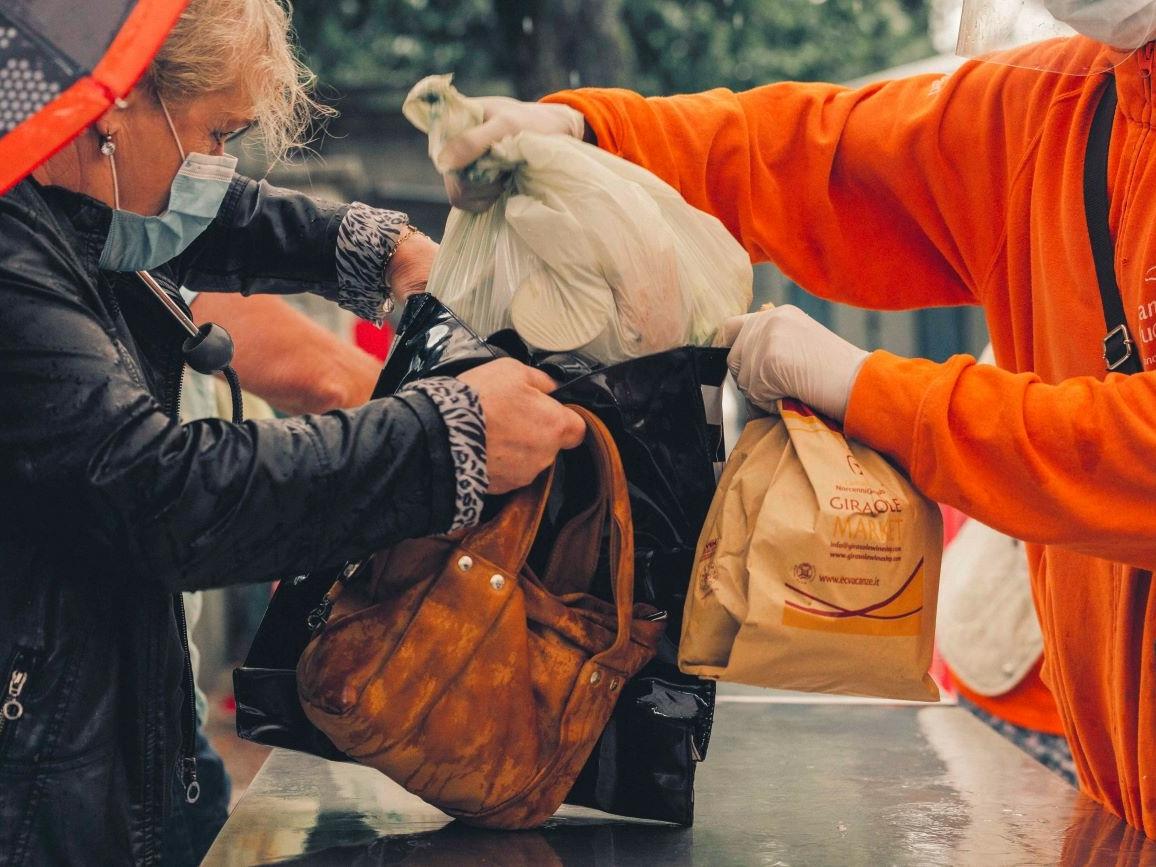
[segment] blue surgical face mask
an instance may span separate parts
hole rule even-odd
[[[232,179],[238,158],[228,155],[214,156],[196,153],[185,153],[163,100],[161,104],[178,149],[184,160],[171,185],[168,207],[161,215],[145,216],[120,209],[114,156],[108,153],[113,175],[115,205],[109,231],[99,263],[102,269],[117,271],[135,271],[152,269],[173,259],[186,249],[210,224],[217,215]]]

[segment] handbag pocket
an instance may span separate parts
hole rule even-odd
[[[496,569],[479,558],[467,569],[445,569],[433,580],[409,589],[406,593],[333,619],[303,653],[297,672],[301,700],[322,714],[347,719],[334,743],[350,756],[362,756],[367,748],[377,753],[402,737],[421,722],[472,659],[471,653],[495,624],[511,597],[511,592],[471,593],[471,584],[490,580]],[[375,715],[353,713],[366,705],[376,707],[395,706],[394,724],[387,733],[374,724]],[[412,612],[408,622],[398,622],[397,612]],[[404,696],[404,703],[394,704],[393,696]],[[503,589],[513,583],[505,576]]]

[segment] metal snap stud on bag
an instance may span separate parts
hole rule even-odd
[[[596,670],[592,672],[589,678],[589,683],[592,685],[597,685],[601,681],[602,677],[602,673]]]
[[[490,585],[494,590],[498,591],[502,590],[506,582],[503,576],[496,574],[490,578]]]
[[[617,678],[613,678],[609,685],[609,690],[613,692],[618,690],[621,684],[620,680]]]
[[[471,557],[467,556],[463,556],[457,561],[457,565],[460,571],[465,572],[469,571],[473,565],[473,561]]]

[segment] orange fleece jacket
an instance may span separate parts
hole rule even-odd
[[[1052,735],[1062,735],[1064,730],[1055,701],[1041,676],[1042,660],[1037,662],[1018,684],[1008,692],[997,696],[984,696],[973,692],[951,671],[952,684],[959,694],[986,712],[1015,725]]]
[[[898,460],[929,497],[957,507],[1002,532],[1026,540],[1045,637],[1045,678],[1055,697],[1085,791],[1150,836],[1156,836],[1156,601],[1150,572],[1156,564],[1156,372],[1106,376],[1100,350],[1105,328],[1083,212],[1082,157],[1095,103],[1108,78],[1049,74],[1000,65],[971,63],[950,77],[924,76],[851,90],[832,85],[783,83],[737,94],[725,90],[652,100],[621,90],[581,90],[551,96],[583,112],[602,147],[648,168],[678,188],[692,204],[719,217],[756,261],[771,260],[807,289],[830,299],[880,310],[971,303],[984,307],[999,368],[960,356],[942,364],[873,352],[855,383],[845,423],[848,433]],[[1156,366],[1156,170],[1154,149],[1151,45],[1116,69],[1120,95],[1110,156],[1109,183],[1118,282],[1147,369]],[[1077,65],[1102,49],[1078,37],[1034,48]]]

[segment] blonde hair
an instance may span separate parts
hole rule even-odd
[[[145,80],[166,103],[177,103],[205,95],[240,88],[252,101],[257,130],[266,155],[273,160],[283,159],[292,148],[305,146],[313,136],[316,119],[334,114],[333,110],[318,103],[313,96],[315,77],[298,56],[288,0],[191,0],[152,63]]]

